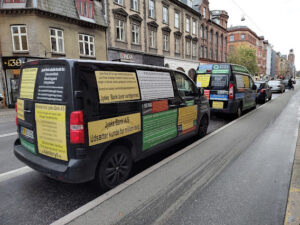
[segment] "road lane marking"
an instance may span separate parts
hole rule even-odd
[[[16,132],[11,132],[13,133],[2,134],[1,133],[0,138],[11,136],[19,134]]]
[[[0,183],[2,182],[18,176],[23,175],[29,172],[34,171],[32,169],[27,166],[25,166],[8,172],[7,172],[0,174]]]

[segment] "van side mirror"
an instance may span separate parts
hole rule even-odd
[[[257,86],[254,84],[252,88],[253,90],[257,90]]]

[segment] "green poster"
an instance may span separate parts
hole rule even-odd
[[[177,135],[177,109],[173,109],[175,110],[163,111],[165,112],[156,113],[149,115],[143,116],[143,150],[149,149],[150,148],[156,145],[176,137]]]
[[[34,154],[37,154],[35,148],[34,144],[32,144],[22,138],[20,138],[21,144],[24,148]]]

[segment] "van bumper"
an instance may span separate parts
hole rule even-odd
[[[217,113],[232,114],[236,113],[237,109],[237,108],[239,105],[239,101],[231,100],[229,100],[226,107],[222,109],[215,109],[211,107],[211,113]]]
[[[70,183],[81,183],[89,181],[94,179],[95,171],[97,164],[96,162],[89,159],[70,159],[68,162],[64,163],[50,161],[32,153],[23,148],[18,138],[14,145],[14,153],[17,158],[33,169],[45,175],[60,181]]]

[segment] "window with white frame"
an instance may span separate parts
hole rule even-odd
[[[190,41],[186,41],[186,55],[189,56],[190,56],[191,52],[191,42]]]
[[[186,32],[190,32],[190,18],[186,17]]]
[[[95,46],[94,37],[89,35],[83,34],[79,34],[79,41],[80,55],[83,56],[95,56]]]
[[[200,27],[200,37],[203,38],[204,36],[204,28],[202,24]]]
[[[196,57],[197,44],[193,42],[192,47],[192,56],[195,57]]]
[[[169,35],[167,34],[163,34],[163,50],[165,51],[169,51]]]
[[[230,41],[234,41],[234,35],[231,35],[230,37]]]
[[[65,52],[64,45],[64,35],[63,30],[52,28],[50,28],[50,33],[51,51],[54,53],[63,53]]]
[[[204,6],[203,11],[203,18],[206,18],[206,8]]]
[[[204,47],[204,58],[207,58],[208,52],[208,51],[207,47]]]
[[[180,54],[180,38],[179,37],[175,37],[175,53]]]
[[[123,0],[114,0],[114,2],[120,5],[124,5],[124,4]]]
[[[78,11],[80,16],[93,19],[94,17],[94,2],[91,0],[76,0],[76,4],[77,8]]]
[[[180,24],[179,19],[179,12],[175,11],[174,18],[174,26],[175,28],[179,28],[179,22]]]
[[[155,18],[155,4],[154,0],[149,0],[149,10],[148,11],[150,19],[151,18]]]
[[[163,6],[163,23],[164,23],[168,24],[169,20],[167,19],[169,18],[168,11],[168,7],[167,6]]]
[[[200,54],[199,52],[200,56],[200,58],[203,58],[203,49],[204,51],[203,46],[201,46],[199,50],[200,50]]]
[[[136,10],[134,11],[139,11],[139,0],[131,0],[131,9]]]
[[[125,41],[125,22],[122,20],[116,20],[116,40],[121,41]]]
[[[140,33],[139,35],[140,30],[139,25],[135,24],[132,24],[131,27],[132,39],[132,43],[135,44],[139,44],[140,42]]]
[[[11,26],[12,39],[13,43],[13,51],[27,51],[29,50],[28,46],[27,33],[27,27],[24,25],[17,25],[15,26]]]
[[[196,34],[197,30],[196,32],[197,23],[194,19],[193,21],[192,26],[192,34],[195,35],[196,35]]]
[[[152,48],[156,48],[156,31],[152,30],[149,30],[149,47]]]

